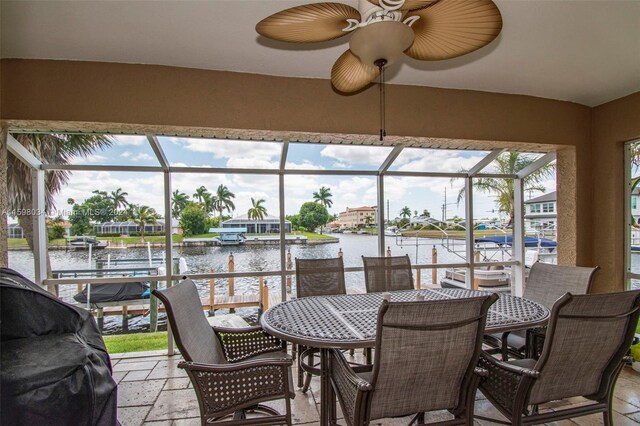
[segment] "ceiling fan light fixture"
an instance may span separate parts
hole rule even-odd
[[[376,61],[382,59],[386,60],[387,66],[394,62],[412,45],[415,36],[414,32],[410,27],[403,23],[398,21],[384,21],[372,23],[359,29],[353,34],[350,40],[350,50],[359,58],[361,62],[368,66],[377,67]]]

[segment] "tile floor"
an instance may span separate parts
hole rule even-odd
[[[112,357],[114,378],[119,383],[118,398],[119,418],[123,426],[149,425],[168,426],[200,425],[199,412],[196,397],[186,373],[177,367],[180,356],[169,357],[159,351],[134,354],[116,355]],[[630,367],[625,367],[617,383],[614,401],[614,422],[615,426],[640,425],[640,373],[634,372]],[[295,425],[311,425],[318,424],[319,382],[315,378],[311,390],[306,394],[296,391],[296,398],[292,401],[293,421]],[[601,415],[593,415],[555,423],[554,425],[568,426],[572,425],[589,426],[602,424]],[[491,404],[479,392],[476,404],[476,414],[492,417],[499,416]],[[391,419],[372,423],[376,425],[408,425],[408,419]],[[580,403],[580,399],[555,402],[547,405],[546,409]],[[432,422],[443,416],[443,413],[433,413],[430,418]],[[478,425],[494,424],[488,422],[476,421]],[[281,411],[283,405],[273,404]]]

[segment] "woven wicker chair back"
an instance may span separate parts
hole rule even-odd
[[[367,293],[378,292],[383,292],[414,289],[413,278],[410,259],[408,255],[403,256],[385,257],[362,257],[364,266],[365,282]]]
[[[566,293],[570,293],[576,295],[589,293],[592,280],[595,272],[600,268],[564,266],[555,265],[536,262],[531,268],[524,293],[524,297],[542,304],[550,310],[555,302]]]
[[[572,296],[568,294],[562,297],[553,308],[542,354],[535,368],[542,372],[532,389],[529,403],[535,404],[577,396],[601,395],[597,399],[604,395],[616,369],[630,346],[638,319],[638,307],[640,303],[640,291]]]
[[[154,290],[153,294],[159,298],[165,306],[169,322],[178,347],[185,360],[205,364],[226,364],[220,344],[213,330],[204,315],[202,306],[196,286],[191,279],[186,279],[180,283],[163,290]]]
[[[441,301],[383,303],[378,319],[375,356],[372,383],[374,390],[372,395],[370,420],[433,410],[454,409],[464,400],[464,394],[478,361],[488,308],[497,298],[496,294],[481,297]]]
[[[346,294],[344,271],[344,266],[342,257],[337,258],[321,259],[296,259],[296,293],[298,298],[305,297],[335,295]]]

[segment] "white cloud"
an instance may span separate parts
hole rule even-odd
[[[150,161],[155,159],[155,157],[153,157],[146,153],[140,153],[131,158],[131,161]]]
[[[285,168],[287,169],[294,170],[325,170],[325,167],[321,166],[322,165],[317,165],[308,160],[303,160],[303,162],[302,163],[298,163],[287,161],[286,164]]]
[[[120,154],[121,157],[126,158],[130,157],[133,154],[129,151],[125,151]]]
[[[393,148],[385,147],[353,146],[351,145],[327,145],[321,152],[321,156],[338,160],[341,163],[347,165],[344,167],[349,167],[354,164],[365,164],[375,166],[375,168],[379,167],[384,161]]]
[[[120,146],[126,145],[139,146],[149,143],[145,136],[123,135],[117,135],[113,137],[116,145],[122,145]]]
[[[105,163],[105,162],[108,158],[105,156],[97,154],[91,154],[85,157],[78,157],[74,158],[71,162],[71,164],[85,164],[89,163],[92,164]]]
[[[271,159],[275,157],[279,157],[282,151],[282,145],[279,143],[263,142],[245,141],[210,139],[179,139],[180,143],[188,150],[195,152],[209,153],[213,154],[215,158],[260,158]]]
[[[398,166],[398,170],[403,171],[438,172],[457,172],[460,170],[468,170],[480,161],[485,156],[481,154],[469,156],[463,155],[458,151],[436,150],[415,150],[406,155],[401,154],[398,159],[394,162],[394,166]]]

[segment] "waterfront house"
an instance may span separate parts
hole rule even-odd
[[[368,224],[374,224],[376,221],[376,207],[363,206],[362,207],[352,208],[347,207],[345,211],[339,213],[338,220],[344,228],[356,228],[363,227]]]
[[[555,191],[524,201],[525,211],[525,227],[542,233],[546,236],[554,235],[557,227],[557,209],[556,192]]]
[[[280,232],[280,218],[268,215],[264,215],[263,219],[249,219],[247,213],[222,222],[222,228],[246,228],[246,232],[250,234],[272,234]],[[289,220],[285,220],[285,233],[292,233],[292,224]]]

